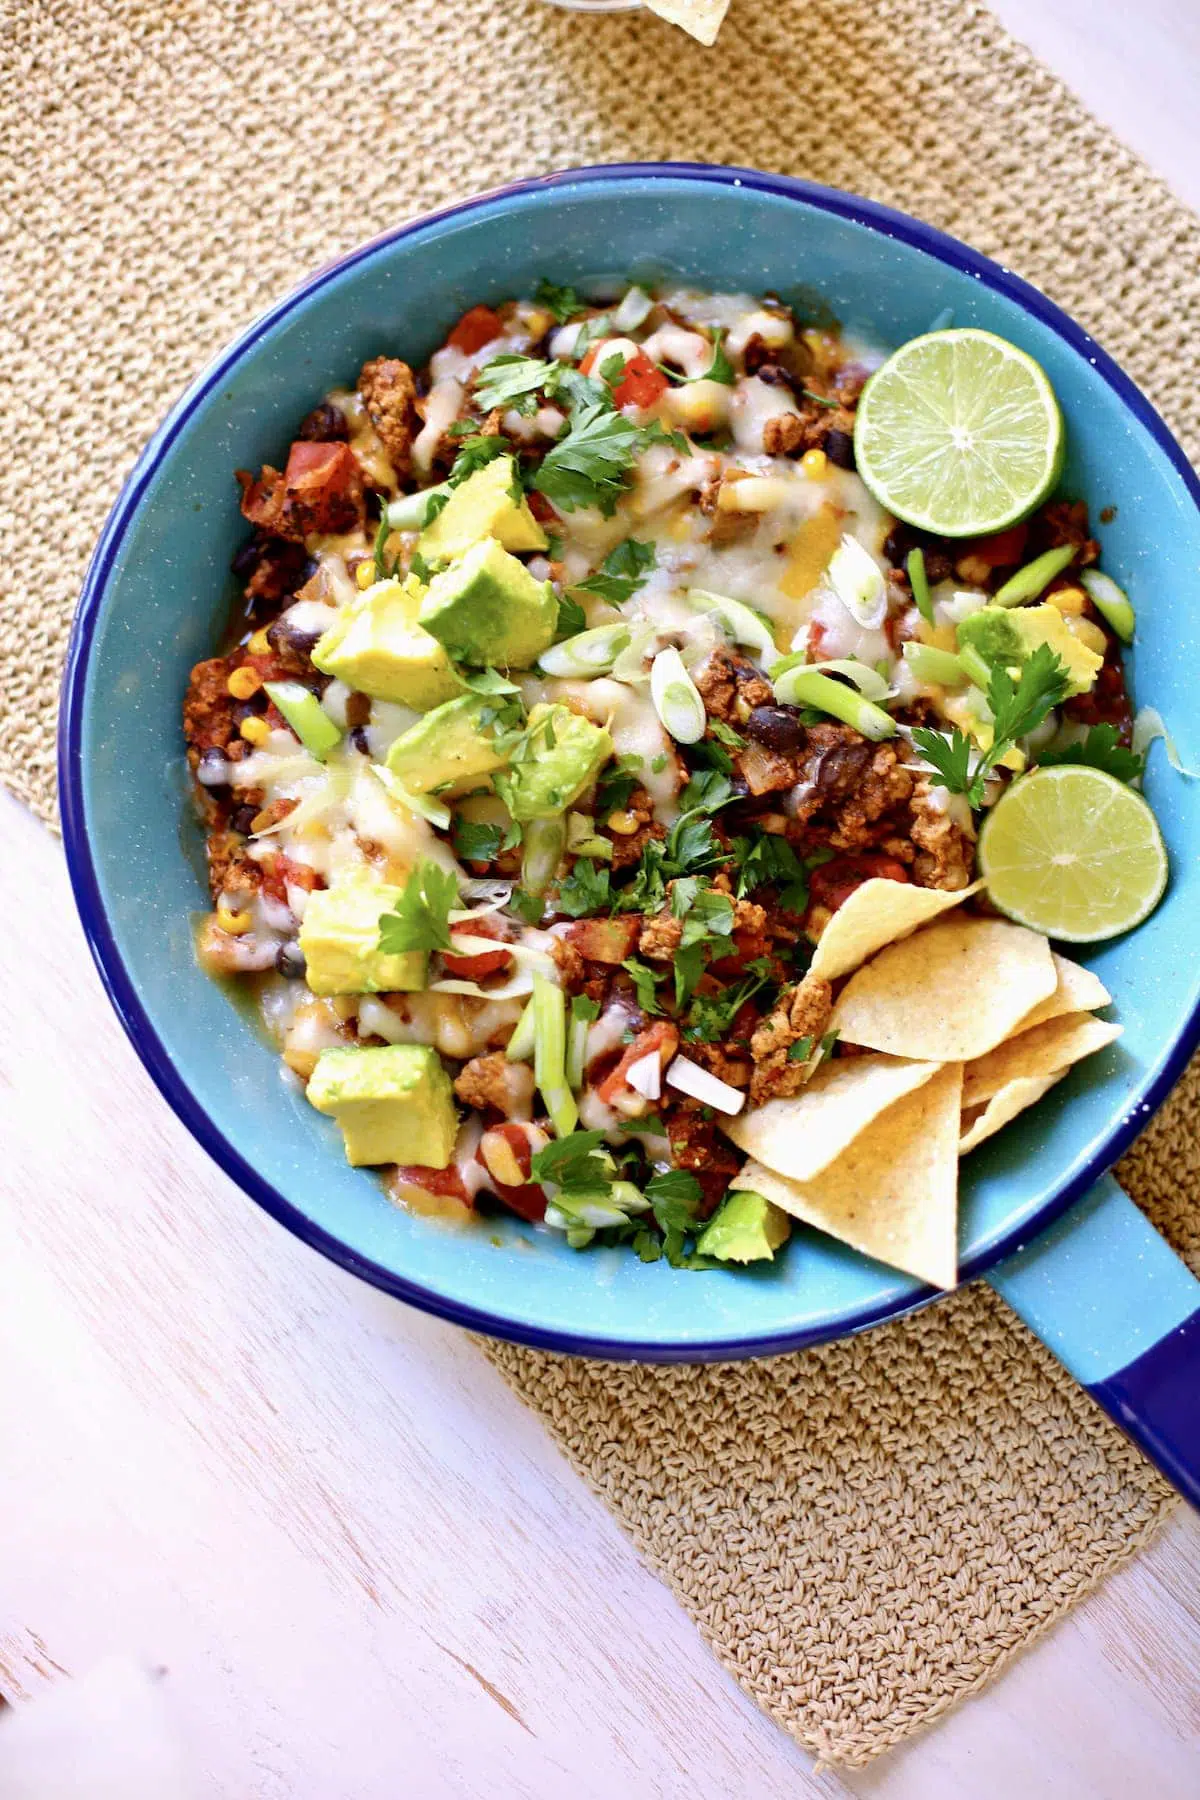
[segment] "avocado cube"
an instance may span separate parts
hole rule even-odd
[[[352,1166],[401,1164],[443,1169],[451,1162],[458,1127],[449,1077],[436,1051],[428,1046],[403,1044],[377,1047],[341,1047],[322,1050],[307,1088],[307,1099],[320,1112],[335,1119],[343,1134],[346,1157]]]
[[[506,753],[496,751],[492,724],[496,710],[495,703],[484,697],[468,694],[439,706],[397,738],[390,747],[386,760],[388,769],[411,794],[434,792],[463,793],[479,786],[506,761]]]
[[[1045,644],[1059,657],[1071,680],[1071,694],[1083,694],[1091,688],[1104,659],[1073,633],[1064,615],[1051,603],[1015,608],[985,607],[963,619],[958,625],[957,636],[959,647],[976,651],[990,667],[1019,668],[1038,645]]]
[[[420,607],[419,624],[442,643],[452,658],[471,665],[516,668],[529,668],[553,640],[557,619],[557,601],[550,582],[536,582],[525,566],[492,538],[473,546],[432,579]]]
[[[425,529],[418,544],[421,554],[428,559],[456,557],[491,536],[509,551],[545,550],[549,541],[522,494],[513,456],[500,456],[479,469],[453,490],[444,508]]]
[[[760,1195],[748,1190],[738,1190],[729,1193],[698,1238],[696,1248],[698,1253],[718,1260],[744,1263],[772,1258],[776,1249],[786,1241],[790,1233],[790,1221],[786,1213]]]
[[[385,883],[358,879],[345,881],[329,889],[314,891],[309,895],[299,933],[300,947],[306,961],[306,981],[312,992],[323,996],[421,990],[426,984],[427,952],[383,953],[379,948],[380,918],[396,904],[404,889]]]
[[[563,813],[595,779],[614,751],[610,733],[564,705],[539,703],[530,712],[522,749],[503,784],[503,793],[514,819],[523,822]]]
[[[420,626],[418,619],[424,589],[414,577],[402,582],[396,578],[375,583],[346,606],[313,648],[312,661],[318,669],[345,682],[348,686],[371,697],[425,711],[461,692],[461,685],[444,646]]]

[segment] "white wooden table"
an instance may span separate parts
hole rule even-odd
[[[529,1416],[464,1336],[364,1288],[297,1244],[211,1166],[153,1091],[104,1000],[77,927],[58,845],[6,795],[0,801],[0,1693],[18,1703],[116,1653],[169,1671],[159,1688],[201,1800],[358,1800],[588,1797],[856,1795],[884,1800],[1184,1800],[1200,1791],[1200,1518],[1180,1514],[1160,1539],[988,1690],[907,1750],[850,1779],[824,1775],[742,1695]],[[1197,204],[1200,164],[1194,150],[1200,23],[1191,1],[1000,0],[1000,15]]]

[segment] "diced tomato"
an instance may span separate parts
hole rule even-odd
[[[620,378],[613,387],[614,402],[618,408],[632,405],[641,408],[647,408],[655,404],[669,385],[666,377],[646,355],[640,351],[626,362]],[[580,363],[581,374],[591,374],[603,345],[592,346]]]
[[[284,509],[286,521],[302,534],[346,531],[361,521],[363,494],[362,470],[351,448],[345,442],[314,442],[299,439],[292,444],[284,477]]]
[[[278,852],[264,868],[262,883],[263,890],[273,897],[286,903],[286,889],[289,884],[310,892],[322,885],[322,878],[308,865],[295,861],[283,852]],[[287,802],[288,810],[299,802]]]
[[[535,490],[526,493],[526,501],[533,516],[542,524],[555,524],[559,522],[560,515],[546,496]]]
[[[732,949],[730,954],[713,961],[708,966],[711,973],[722,978],[735,979],[740,976],[746,963],[768,955],[770,951],[770,940],[764,932],[743,929],[734,932],[731,939]]]
[[[993,568],[1002,568],[1020,563],[1024,554],[1029,529],[1024,522],[1001,532],[972,541],[965,548],[965,553],[979,558]]]
[[[611,1105],[628,1086],[627,1073],[634,1064],[653,1053],[658,1053],[663,1068],[677,1053],[679,1042],[678,1030],[667,1020],[658,1020],[640,1033],[628,1047],[614,1068],[597,1089],[598,1096],[606,1105]]]
[[[585,960],[618,966],[632,955],[642,922],[638,916],[621,917],[580,920],[569,926],[564,935],[567,941],[577,948]]]
[[[452,1163],[445,1170],[419,1165],[397,1166],[396,1181],[421,1188],[427,1192],[459,1200],[468,1207],[472,1206],[472,1201],[463,1181],[459,1169]]]
[[[521,1217],[534,1222],[541,1220],[545,1215],[546,1195],[538,1183],[507,1184],[498,1180],[481,1154],[478,1161],[486,1176],[488,1190]],[[503,1123],[489,1128],[481,1144],[481,1150],[490,1138],[501,1137],[512,1153],[519,1170],[525,1175],[530,1174],[532,1153],[528,1130],[519,1123]]]
[[[497,313],[485,305],[477,305],[464,314],[449,335],[447,342],[450,346],[468,356],[473,354],[502,334],[504,325]]]
[[[473,953],[442,952],[446,973],[456,978],[479,981],[486,976],[507,970],[512,964],[513,959],[508,949],[498,948],[494,951]],[[504,940],[505,928],[493,916],[486,916],[457,928],[461,935]],[[455,931],[451,931],[451,943],[455,941]]]
[[[808,910],[820,909],[835,913],[861,884],[872,877],[907,883],[910,879],[905,865],[896,859],[879,853],[843,854],[813,869],[809,876],[810,901]]]

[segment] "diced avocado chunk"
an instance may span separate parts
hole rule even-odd
[[[324,762],[329,753],[341,740],[342,733],[322,707],[319,697],[310,689],[296,681],[265,682],[264,690],[302,744],[316,760]]]
[[[470,665],[529,668],[554,639],[558,604],[550,582],[537,582],[524,565],[492,538],[473,546],[432,579],[421,605],[419,617],[421,626],[439,640],[453,658]]]
[[[523,743],[501,788],[514,820],[526,822],[563,813],[590,786],[614,751],[610,732],[562,705],[539,703],[530,712]]]
[[[1065,615],[1050,603],[1008,609],[994,606],[985,607],[963,619],[958,626],[958,641],[961,649],[975,652],[991,667],[1018,668],[1040,644],[1046,644],[1060,659],[1070,678],[1072,695],[1089,691],[1104,659],[1073,633]]]
[[[313,993],[323,996],[421,990],[426,983],[427,952],[419,951],[387,954],[379,949],[380,916],[391,910],[404,891],[399,887],[378,881],[352,879],[309,894],[298,938],[306,963],[306,981]]]
[[[314,666],[368,696],[425,711],[461,692],[461,685],[444,646],[417,623],[425,588],[411,575],[407,580],[390,579],[373,584],[345,607],[311,652]]]
[[[450,558],[458,556],[490,536],[510,551],[545,550],[548,541],[545,533],[533,515],[521,489],[514,457],[501,455],[473,473],[452,491],[446,505],[424,530],[418,547],[425,558]]]
[[[416,795],[436,791],[463,793],[479,785],[506,761],[506,754],[495,749],[493,723],[496,711],[495,703],[484,697],[468,694],[438,706],[394,741],[387,754],[387,767],[407,791]]]
[[[757,1193],[747,1190],[730,1192],[698,1238],[696,1248],[698,1253],[718,1260],[742,1263],[772,1258],[776,1249],[788,1239],[791,1227],[787,1213]]]
[[[318,1111],[335,1119],[342,1131],[347,1159],[352,1166],[402,1164],[444,1169],[451,1161],[458,1127],[450,1079],[436,1051],[428,1046],[406,1044],[376,1047],[341,1047],[322,1050],[307,1088],[307,1098]]]

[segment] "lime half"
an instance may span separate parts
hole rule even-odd
[[[1167,855],[1155,817],[1142,796],[1110,775],[1084,765],[1061,765],[1037,770],[1013,783],[988,815],[979,840],[979,866],[993,904],[1016,921],[1061,941],[1086,942],[1108,938],[1137,926],[1154,910],[1164,891],[1168,873]]]
[[[859,402],[854,439],[857,469],[878,502],[899,519],[934,534],[957,538],[993,534],[1023,519],[1056,486],[1064,454],[1064,426],[1059,406],[1045,373],[1033,359],[998,336],[975,328],[928,333],[903,345],[870,379]]]

